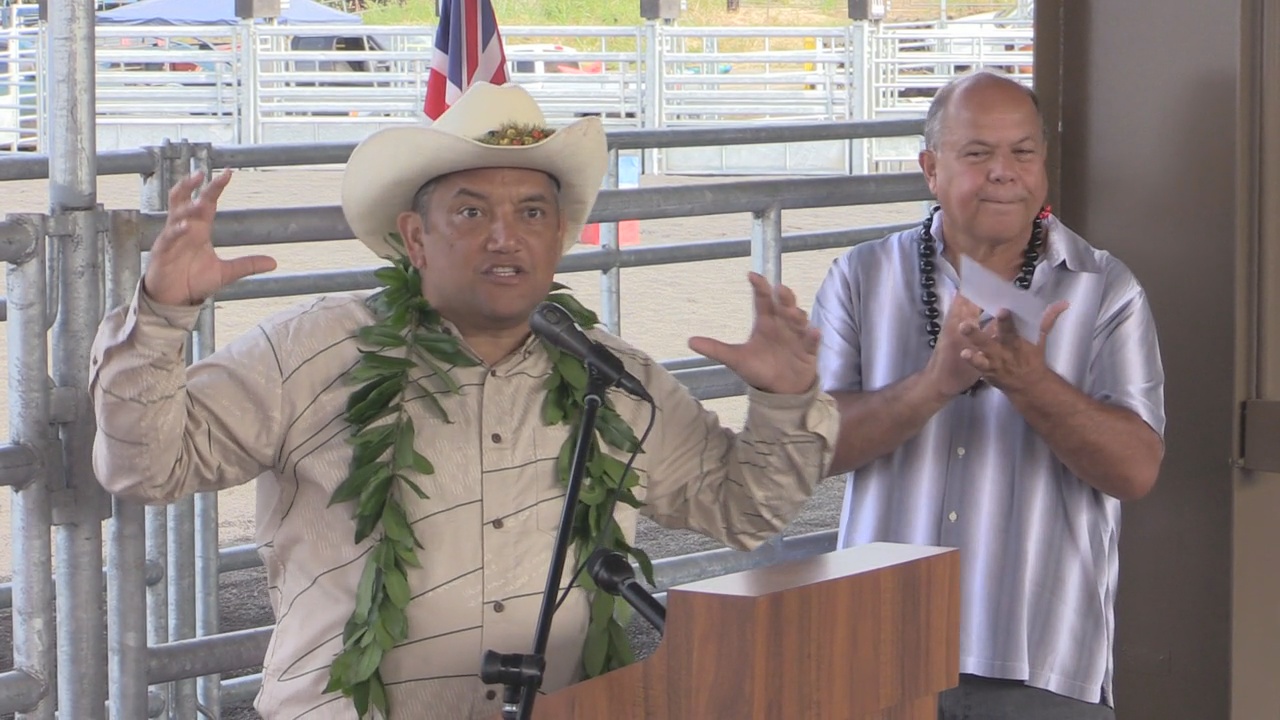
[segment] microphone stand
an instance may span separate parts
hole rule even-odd
[[[506,720],[531,720],[535,696],[542,685],[546,650],[549,643],[551,625],[569,548],[572,525],[592,438],[595,432],[596,416],[609,383],[589,359],[585,364],[588,375],[583,412],[570,469],[559,528],[557,533],[552,560],[548,573],[532,651],[526,654],[500,654],[488,649],[484,655],[480,676],[485,684],[504,684],[502,717]]]

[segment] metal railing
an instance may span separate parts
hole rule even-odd
[[[251,698],[261,677],[220,680],[217,674],[261,666],[270,627],[218,633],[218,574],[260,565],[253,547],[217,548],[217,495],[206,494],[166,507],[145,508],[121,501],[111,502],[107,540],[107,615],[71,612],[102,592],[101,543],[62,546],[56,583],[51,561],[50,530],[75,531],[61,479],[75,475],[93,482],[83,453],[66,453],[67,428],[90,417],[82,392],[64,381],[49,389],[46,368],[52,358],[55,380],[87,363],[87,345],[54,332],[51,356],[44,355],[50,317],[71,317],[71,297],[85,297],[84,272],[95,274],[109,306],[127,301],[141,274],[141,254],[162,223],[166,190],[191,168],[271,167],[341,163],[355,144],[234,146],[171,143],[158,148],[101,154],[97,174],[140,174],[145,180],[140,208],[10,216],[0,226],[0,258],[9,263],[5,304],[10,360],[10,444],[0,448],[0,482],[14,487],[13,544],[17,567],[8,594],[13,611],[15,669],[0,675],[0,713],[25,712],[31,717],[52,717],[55,662],[60,702],[76,708],[77,717],[101,717],[101,699],[109,699],[112,718],[166,715],[187,720],[200,710],[217,717],[220,704]],[[601,224],[601,248],[566,256],[561,272],[600,271],[602,320],[611,329],[620,324],[619,268],[751,256],[755,269],[777,282],[784,253],[849,246],[907,226],[860,227],[783,235],[782,214],[793,209],[925,200],[929,191],[916,173],[721,182],[688,186],[616,189],[620,154],[641,149],[695,147],[712,139],[719,144],[803,142],[920,134],[921,122],[917,120],[805,125],[610,131],[610,188],[602,191],[590,219]],[[215,222],[215,240],[219,245],[296,243],[350,238],[339,207],[223,211]],[[618,248],[616,221],[709,215],[746,212],[753,218],[750,238],[630,248]],[[790,538],[748,554],[725,550],[658,561],[659,590],[689,580],[831,549],[834,533]],[[226,288],[217,301],[374,287],[371,268],[250,278]],[[721,366],[679,358],[663,363],[701,399],[743,394],[743,383]],[[104,241],[106,266],[69,273],[66,251],[47,253],[87,235]],[[49,177],[50,159],[33,155],[0,157],[0,181]],[[213,304],[209,303],[192,337],[192,359],[213,351]],[[91,672],[98,650],[63,644],[63,637],[99,637],[108,629],[109,668]],[[62,551],[75,554],[76,580],[67,582]],[[60,633],[56,643],[51,633],[56,613]],[[95,496],[82,490],[80,502]]]
[[[43,50],[43,34],[35,27],[7,27],[0,36],[0,151],[35,150],[38,143],[39,122],[43,106],[43,89],[38,70]]]
[[[598,113],[609,126],[657,128],[749,122],[829,122],[923,115],[926,98],[958,69],[1000,66],[1029,81],[1032,29],[1025,20],[1003,20],[998,23],[888,25],[860,22],[841,27],[684,27],[650,23],[634,27],[503,27],[512,81],[527,87],[554,120]],[[382,127],[420,121],[434,28],[405,26],[102,26],[97,26],[97,135],[100,148],[133,148],[177,139],[224,144],[354,142]],[[744,157],[724,147],[648,152],[646,168],[654,172],[861,172],[886,169],[915,152],[908,145],[888,142],[807,146],[801,154],[784,145]],[[0,94],[0,145],[8,139],[46,147],[40,131],[37,80],[13,66],[0,79],[22,90],[15,103],[21,136],[5,135],[7,100]],[[362,49],[308,50],[306,40],[352,37]],[[44,32],[23,28],[24,43],[43,42]],[[561,66],[592,69],[588,72],[555,72]],[[562,50],[548,50],[551,40],[570,44]]]

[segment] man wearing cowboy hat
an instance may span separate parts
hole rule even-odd
[[[413,420],[405,462],[434,473],[397,471],[423,493],[397,493],[404,520],[420,546],[405,576],[407,634],[377,664],[380,679],[364,699],[385,693],[393,718],[489,718],[500,710],[499,694],[477,678],[482,651],[523,652],[530,646],[564,495],[556,464],[571,429],[546,420],[549,378],[570,378],[562,362],[529,332],[529,314],[551,292],[557,262],[581,232],[607,168],[606,136],[596,117],[552,131],[530,95],[516,86],[475,85],[430,127],[402,127],[373,134],[353,152],[344,177],[342,207],[353,232],[375,252],[401,263],[418,299],[359,293],[327,296],[277,315],[195,365],[183,367],[181,347],[202,302],[233,280],[275,268],[270,257],[220,259],[211,245],[211,228],[225,172],[191,199],[202,178],[187,178],[171,192],[169,216],[132,303],[107,314],[94,345],[91,385],[98,426],[94,457],[99,480],[112,493],[154,503],[259,479],[257,537],[276,620],[257,706],[265,718],[355,718],[352,700],[328,688],[335,659],[360,650],[361,595],[367,606],[366,559],[396,563],[399,551],[381,553],[395,526],[353,544],[355,502],[337,502],[356,476],[351,423],[362,398],[353,378],[374,353],[368,341],[413,311],[455,342],[465,360],[434,373],[414,365],[412,387],[427,387],[446,373],[456,390],[397,405],[396,421]],[[728,365],[751,386],[747,426],[738,434],[724,428],[657,362],[595,327],[587,333],[614,352],[654,398],[656,421],[637,461],[639,510],[666,527],[693,529],[737,547],[752,548],[785,527],[826,472],[838,426],[834,403],[816,387],[817,336],[790,290],[752,276],[756,318],[750,337],[740,346],[694,337],[691,348]],[[555,616],[543,688],[551,692],[579,678],[589,610],[584,591],[574,590]],[[648,404],[612,390],[608,399],[621,421],[638,430],[651,418]],[[627,541],[634,537],[637,510],[622,506],[614,516]],[[600,443],[605,454],[629,457]]]

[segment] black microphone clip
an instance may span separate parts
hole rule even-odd
[[[586,566],[588,574],[600,590],[623,599],[642,617],[652,625],[661,635],[665,629],[666,608],[636,580],[632,565],[619,553],[602,547],[595,550],[589,558]]]

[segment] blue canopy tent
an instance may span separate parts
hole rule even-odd
[[[235,0],[141,0],[141,1],[96,14],[97,22],[103,24],[148,25],[180,25],[235,24],[240,22],[235,13]],[[282,8],[281,15],[276,21],[282,24],[358,24],[362,22],[360,16],[343,12],[326,6],[312,0],[290,0],[287,8]]]

